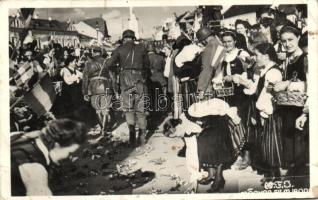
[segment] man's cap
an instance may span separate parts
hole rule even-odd
[[[201,28],[196,32],[196,36],[199,42],[201,42],[208,37],[213,34],[212,30],[207,27],[203,27]]]
[[[150,43],[147,45],[147,51],[150,52],[154,51],[155,49],[154,44]]]
[[[97,46],[93,46],[93,48],[92,48],[94,52],[102,52],[102,51],[101,47]]]

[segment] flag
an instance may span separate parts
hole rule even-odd
[[[214,68],[218,67],[223,60],[225,56],[226,50],[218,41],[214,41],[216,42],[213,42],[212,46],[211,57],[211,67]]]
[[[24,62],[26,63],[21,64],[15,73],[13,77],[16,83],[19,87],[25,84],[31,79],[34,74],[33,66],[28,62]]]
[[[213,80],[214,83],[221,83],[223,80],[223,75],[222,62],[224,58],[226,53],[226,49],[221,45],[219,41],[216,40],[212,42],[211,47],[211,56],[210,58],[211,62],[210,66],[214,69],[214,75],[215,73]]]
[[[31,13],[27,18],[24,23],[24,28],[29,28],[32,18],[32,17]]]
[[[33,42],[34,38],[33,38],[32,34],[27,34],[27,35],[24,39],[22,43],[24,44],[28,44]]]
[[[22,17],[24,21],[24,28],[22,32],[20,34],[19,32],[20,41],[21,39],[21,43],[22,45],[25,38],[28,34],[28,29],[31,23],[32,17],[35,9],[33,8],[21,8],[19,11],[19,12]]]
[[[39,116],[40,116],[44,114],[50,110],[52,106],[56,96],[55,90],[52,82],[48,74],[46,74],[31,90],[24,95],[23,99],[32,110]]]
[[[193,26],[193,31],[196,32],[200,29],[200,23],[196,12],[195,15]]]
[[[35,8],[22,8],[19,10],[21,15],[24,19],[26,19],[31,15],[32,16],[34,12]]]

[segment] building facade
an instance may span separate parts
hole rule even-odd
[[[38,48],[43,48],[51,41],[57,42],[64,46],[76,46],[80,43],[79,34],[75,29],[72,23],[65,22],[61,22],[57,20],[43,19],[32,19],[29,23],[21,17],[15,17],[9,16],[9,41],[13,44],[17,46],[17,43],[25,38],[26,34],[32,34],[32,38],[37,41]]]

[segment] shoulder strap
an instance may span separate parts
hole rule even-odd
[[[134,56],[134,48],[132,54],[131,67],[133,66]]]
[[[241,56],[240,55],[243,50],[241,49],[239,49],[237,56]]]
[[[101,76],[102,71],[106,65],[106,59],[105,59],[101,67],[100,66],[100,70],[98,76]]]

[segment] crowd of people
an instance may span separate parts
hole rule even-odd
[[[129,143],[133,148],[147,143],[147,130],[149,117],[156,118],[156,113],[149,116],[149,111],[158,99],[154,98],[157,90],[166,97],[162,102],[165,106],[169,99],[173,99],[173,117],[164,124],[164,134],[170,137],[182,137],[185,145],[178,155],[186,157],[188,169],[192,180],[201,184],[210,184],[210,192],[217,192],[225,185],[223,170],[235,165],[239,171],[250,166],[265,177],[263,181],[284,176],[308,176],[309,150],[307,80],[308,65],[307,56],[307,33],[304,27],[299,27],[285,17],[268,8],[260,13],[257,24],[250,25],[248,21],[236,20],[235,30],[224,28],[202,26],[196,33],[194,38],[183,32],[176,41],[164,41],[164,46],[159,48],[150,42],[144,44],[136,41],[135,33],[131,30],[123,31],[122,42],[113,52],[108,52],[97,46],[89,48],[65,47],[53,42],[42,53],[33,42],[19,48],[10,48],[10,95],[12,102],[20,97],[29,89],[45,74],[49,74],[56,87],[57,97],[51,110],[56,118],[70,117],[82,106],[87,105],[95,110],[102,136],[107,137],[111,135],[110,121],[115,120],[112,116],[115,101],[120,100],[129,131]],[[54,140],[73,133],[76,128],[83,126],[77,123],[73,131],[69,129],[66,119],[55,119],[50,123],[47,115],[41,124],[30,108],[22,102],[11,110],[11,131],[32,131],[47,127],[40,137],[44,142],[47,135]],[[27,62],[32,67],[32,76],[22,84],[18,83],[14,77],[20,66]],[[53,152],[54,148],[45,142],[44,146]],[[57,133],[56,127],[66,129]],[[60,141],[58,146],[69,146]],[[85,128],[80,128],[81,135]]]
[[[287,19],[277,14],[271,9],[265,9],[259,16],[257,24],[250,26],[248,21],[237,20],[235,24],[235,30],[227,29],[220,30],[203,27],[196,33],[197,41],[191,41],[188,37],[180,36],[176,50],[172,57],[172,68],[179,84],[177,88],[181,95],[183,103],[176,118],[165,123],[165,134],[171,136],[180,136],[184,138],[189,170],[194,180],[198,180],[202,184],[211,184],[210,192],[219,191],[224,185],[223,170],[233,165],[240,170],[250,166],[259,173],[264,175],[262,182],[283,177],[304,176],[308,175],[309,151],[308,125],[307,84],[308,67],[307,56],[307,33],[303,27],[299,27]],[[208,175],[201,174],[201,170],[208,171]]]

